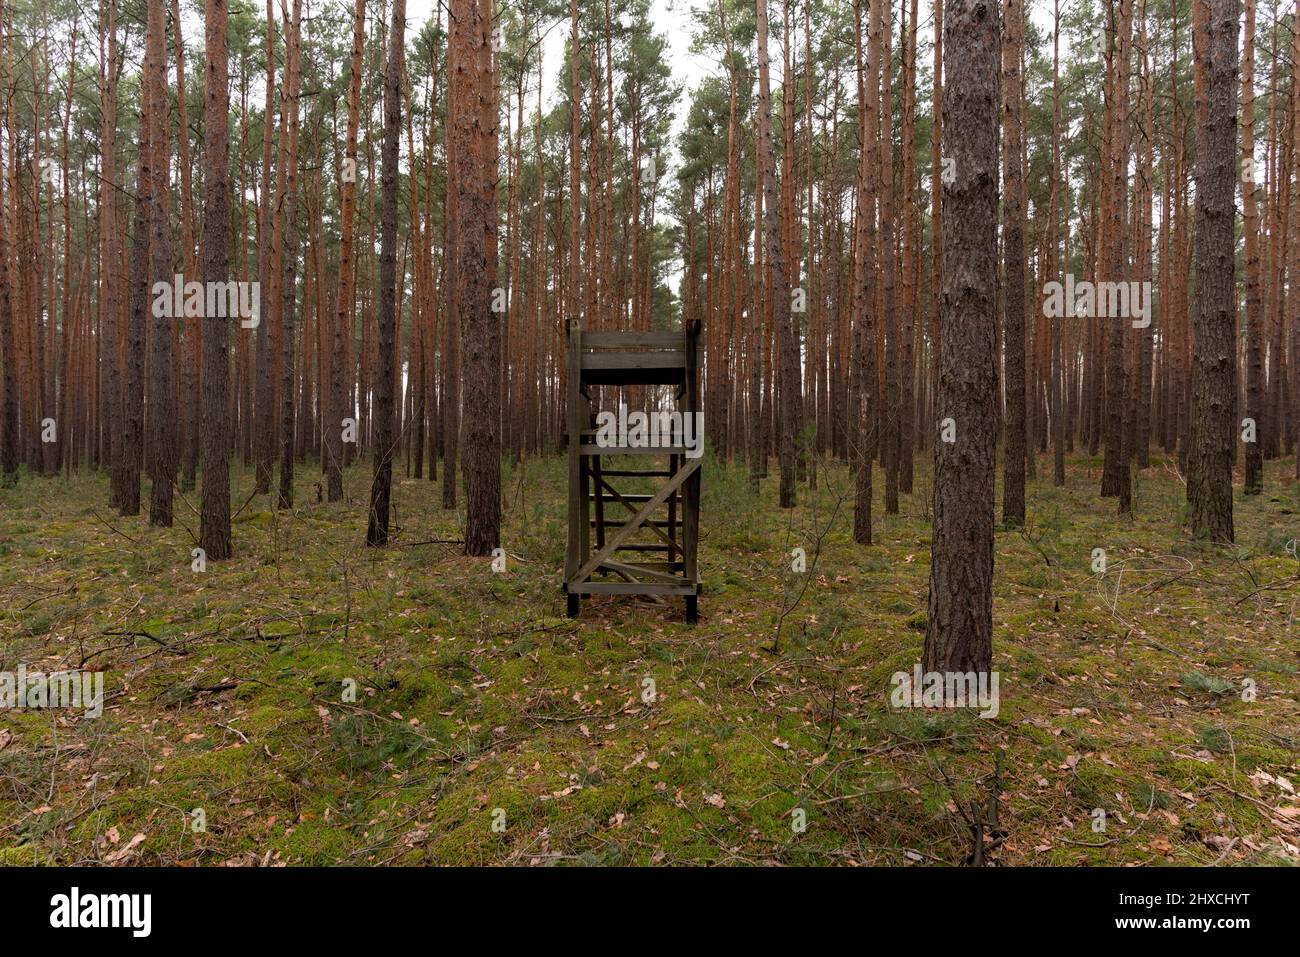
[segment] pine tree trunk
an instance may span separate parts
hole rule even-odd
[[[357,166],[357,148],[362,61],[365,21],[365,0],[355,0],[347,107],[348,113],[345,152],[340,178],[340,208],[339,287],[332,331],[333,347],[328,394],[323,404],[328,410],[324,418],[324,453],[328,502],[341,501],[343,494],[342,470],[344,453],[342,440],[343,418],[352,417],[354,410],[347,408],[345,372],[350,375],[351,369],[345,369],[345,339],[351,335],[355,268],[353,246]]]
[[[286,25],[286,52],[285,75],[282,94],[282,117],[286,135],[281,139],[283,188],[277,199],[277,206],[282,212],[283,222],[278,253],[280,269],[279,284],[276,291],[280,300],[279,323],[281,352],[280,423],[280,466],[277,508],[287,509],[293,506],[293,492],[295,417],[295,349],[294,332],[297,301],[297,175],[299,136],[299,103],[301,40],[301,0],[294,0],[292,18]]]
[[[1049,202],[1049,251],[1044,281],[1059,281],[1058,245],[1057,228],[1063,191],[1059,186],[1061,164],[1060,155],[1061,127],[1060,67],[1060,0],[1054,0],[1053,59],[1053,109],[1051,194]],[[1052,392],[1053,484],[1058,487],[1065,485],[1064,455],[1065,451],[1065,414],[1062,317],[1051,318],[1052,356],[1051,385]]]
[[[1256,0],[1245,0],[1244,43],[1241,64],[1241,151],[1244,243],[1246,344],[1246,394],[1245,415],[1255,423],[1255,434],[1244,442],[1244,490],[1246,494],[1260,494],[1263,486],[1263,442],[1266,432],[1273,427],[1264,420],[1264,311],[1259,242],[1260,216],[1255,175],[1254,96]]]
[[[227,0],[205,0],[204,167],[204,210],[201,241],[202,277],[205,282],[226,282],[230,274],[230,190],[229,181]],[[202,401],[200,411],[202,487],[200,543],[208,560],[223,560],[232,556],[229,461],[232,420],[228,412],[230,319],[206,316],[202,336]]]
[[[4,192],[5,171],[0,167],[0,376],[0,387],[3,391],[3,401],[0,405],[0,483],[6,486],[16,483],[18,464],[18,384],[17,371],[19,360],[15,331],[14,305],[9,272],[9,231],[7,226]],[[116,52],[116,0],[109,0],[109,51]],[[8,90],[0,87],[0,129],[5,128],[9,103]],[[105,165],[104,179],[99,192],[102,213],[104,195],[113,195],[108,185],[111,181],[112,167]],[[4,37],[5,17],[4,0],[0,0],[0,37]],[[115,86],[109,81],[105,86],[102,99],[106,102],[110,92],[115,92]],[[112,136],[105,136],[102,141],[106,152],[111,150]],[[105,109],[104,124],[115,123]],[[105,72],[112,76],[112,55]],[[110,363],[116,360],[115,352],[109,347]],[[4,50],[4,43],[0,41],[0,51]],[[101,239],[105,236],[101,227]]]
[[[1003,228],[1005,379],[1007,408],[1004,459],[1003,523],[1011,527],[1023,525],[1025,518],[1026,444],[1026,399],[1025,284],[1026,262],[1024,227],[1025,198],[1021,148],[1021,46],[1023,42],[1023,0],[1003,0],[1002,94],[1003,168]]]
[[[1139,136],[1145,147],[1145,156],[1138,166],[1142,184],[1140,233],[1137,238],[1137,259],[1141,274],[1138,279],[1150,288],[1153,277],[1152,255],[1153,247],[1152,231],[1153,225],[1154,183],[1153,82],[1147,32],[1147,2],[1142,0],[1139,13],[1143,100]],[[1147,325],[1138,332],[1141,340],[1138,358],[1137,387],[1135,391],[1136,422],[1134,430],[1138,468],[1148,468],[1151,439],[1154,333],[1155,326],[1154,303],[1148,302],[1151,313]]]
[[[858,186],[855,267],[855,323],[852,348],[852,404],[856,414],[852,429],[855,467],[854,540],[860,544],[872,544],[872,470],[877,442],[877,386],[878,374],[875,349],[876,281],[876,193],[879,180],[879,109],[880,31],[883,18],[881,6],[885,0],[870,0],[866,71],[863,75],[861,50],[862,0],[855,0],[860,126],[862,137]]]
[[[1102,244],[1100,282],[1118,283],[1127,281],[1126,234],[1128,139],[1128,88],[1132,6],[1132,0],[1119,0],[1118,18],[1114,26],[1113,53],[1109,59],[1113,100],[1108,111],[1109,158],[1105,166],[1107,195],[1103,226],[1106,241]],[[1105,446],[1101,494],[1118,496],[1118,510],[1124,514],[1131,509],[1131,488],[1128,456],[1125,449],[1125,422],[1128,409],[1127,344],[1132,319],[1116,307],[1114,314],[1106,319]]]
[[[899,421],[899,355],[895,281],[896,275],[892,117],[892,69],[890,0],[884,0],[881,65],[880,196],[881,222],[880,247],[882,288],[881,297],[884,340],[884,388],[883,399],[881,463],[885,478],[885,514],[897,514],[899,482],[898,469]]]
[[[156,63],[162,47],[147,43],[142,69],[145,78],[140,117],[139,163],[130,255],[130,292],[125,357],[122,471],[123,481],[119,502],[120,515],[135,516],[140,511],[140,476],[144,437],[146,324],[150,314],[151,233],[155,153],[152,137],[159,126],[152,117],[153,99],[148,93],[149,79],[157,68]]]
[[[1237,169],[1236,133],[1238,0],[1193,0],[1210,6],[1208,17],[1202,19],[1205,34],[1198,45],[1197,56],[1205,61],[1205,112],[1197,130],[1196,211],[1195,249],[1196,275],[1192,385],[1191,448],[1189,454],[1188,495],[1193,533],[1226,543],[1234,541],[1232,475],[1236,433],[1235,268],[1235,190]]]
[[[395,331],[398,319],[396,252],[399,179],[398,160],[402,122],[402,82],[404,54],[405,0],[393,0],[384,85],[384,134],[381,164],[381,186],[379,296],[377,328],[377,377],[374,400],[375,420],[373,436],[373,475],[366,542],[367,546],[382,546],[388,543],[392,470],[395,366]]]
[[[453,119],[459,141],[467,146],[456,247],[466,406],[469,411],[465,425],[466,555],[487,556],[500,544],[501,503],[500,467],[501,449],[500,418],[501,329],[491,306],[497,256],[497,201],[496,188],[498,159],[495,55],[490,42],[492,11],[491,0],[456,0],[462,27],[452,48],[453,67],[461,93]]]
[[[275,241],[272,214],[273,199],[272,160],[274,98],[276,90],[275,73],[274,14],[271,0],[266,1],[266,68],[261,187],[258,238],[258,271],[262,302],[272,308],[263,310],[256,332],[256,378],[254,408],[255,490],[257,494],[269,494],[274,453],[274,340],[271,332],[272,318],[277,312],[274,294],[276,286],[272,250]]]
[[[179,0],[172,0],[171,8],[176,52],[177,118],[177,138],[181,191],[182,261],[185,279],[199,278],[195,247],[192,186],[184,47]],[[180,377],[178,426],[180,437],[181,490],[188,492],[194,488],[201,440],[196,428],[199,412],[199,405],[202,323],[187,321],[183,323],[185,349]]]
[[[780,471],[779,507],[790,508],[795,506],[795,466],[799,381],[798,347],[792,327],[790,290],[786,277],[786,261],[782,247],[782,225],[776,178],[776,164],[772,129],[769,69],[767,7],[766,0],[757,0],[757,11],[759,90],[758,94],[759,180],[764,199],[767,264],[772,274],[772,308],[780,340],[781,372],[780,407],[781,433],[779,447]]]
[[[943,279],[942,165],[943,129],[943,28],[944,0],[933,0],[934,32],[932,79],[931,225],[932,269],[930,288],[931,333],[930,352],[930,398],[926,405],[930,419],[919,432],[924,437],[923,448],[931,448],[937,434],[937,392],[940,370],[941,318],[941,291]]]
[[[168,102],[166,80],[166,0],[149,0],[147,47],[152,50],[151,65],[144,78],[144,92],[152,126],[150,147],[154,154],[147,194],[142,183],[142,199],[147,195],[149,207],[149,271],[148,288],[152,291],[156,282],[171,285],[173,255],[169,217],[169,167]],[[148,417],[151,490],[150,501],[150,525],[170,527],[173,521],[173,487],[176,470],[175,396],[173,378],[173,337],[178,317],[158,316],[159,309],[150,308],[154,331],[149,338],[150,389]]]
[[[931,672],[987,672],[991,669],[993,541],[997,402],[995,341],[998,159],[999,45],[998,6],[985,2],[950,7],[944,27],[946,90],[943,121],[953,173],[951,183],[943,183],[944,249],[948,264],[941,297],[943,331],[937,415],[954,420],[954,441],[937,441],[935,448],[934,522],[924,670]]]

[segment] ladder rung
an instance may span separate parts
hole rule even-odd
[[[684,456],[688,451],[686,447],[681,445],[636,447],[625,447],[619,446],[603,447],[594,443],[583,442],[579,447],[580,454],[588,456],[654,455],[675,455]]]
[[[610,348],[648,350],[662,350],[683,351],[685,344],[685,339],[682,332],[617,331],[613,332],[583,331],[581,343],[584,349]]]
[[[652,525],[657,527],[664,528],[680,524],[680,520],[671,523],[666,519],[648,519],[639,523],[639,527]],[[627,523],[620,521],[612,521],[607,519],[603,521],[604,528],[616,528],[621,527]],[[596,519],[591,519],[590,524],[593,528],[598,524]]]
[[[630,504],[643,504],[651,500],[654,496],[651,494],[634,493],[636,494],[620,493],[619,497],[615,496],[608,491],[602,490],[600,496],[603,501],[615,505],[619,504],[620,498]],[[588,499],[594,501],[597,497],[595,493],[589,493]],[[672,500],[672,496],[662,504],[667,504],[667,501]],[[675,497],[676,492],[672,493]]]

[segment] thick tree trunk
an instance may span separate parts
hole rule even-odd
[[[1263,486],[1263,443],[1266,432],[1272,430],[1272,424],[1264,421],[1264,311],[1259,242],[1260,216],[1255,175],[1254,96],[1256,0],[1245,0],[1244,44],[1241,65],[1241,151],[1244,241],[1246,345],[1246,394],[1245,415],[1255,423],[1255,433],[1244,442],[1244,490],[1246,494],[1260,494]]]
[[[150,303],[155,283],[173,284],[173,254],[169,216],[169,166],[168,103],[166,79],[166,0],[149,0],[147,47],[152,50],[151,65],[144,78],[145,92],[151,122],[150,147],[154,153],[151,182],[148,186],[149,220],[149,275]],[[180,317],[159,316],[157,308],[150,309],[154,329],[149,339],[150,385],[148,419],[149,433],[150,525],[170,527],[173,521],[173,487],[176,471],[176,430],[173,373],[175,324]]]
[[[1236,435],[1235,264],[1235,189],[1237,169],[1236,116],[1239,17],[1237,0],[1194,0],[1210,7],[1197,55],[1204,58],[1206,110],[1197,131],[1196,212],[1195,246],[1196,282],[1192,376],[1192,445],[1189,455],[1188,494],[1192,532],[1224,543],[1234,541],[1232,475]]]
[[[204,171],[204,211],[202,231],[201,268],[204,282],[227,282],[230,272],[230,190],[229,186],[227,0],[205,0]],[[202,378],[203,402],[200,409],[202,495],[199,543],[208,560],[224,560],[232,556],[229,465],[231,418],[228,412],[230,319],[224,317],[205,317],[202,338],[203,365]]]
[[[1300,300],[1293,291],[1290,295],[1290,373],[1291,427],[1296,449],[1294,469],[1294,477],[1300,480],[1300,317],[1294,303]],[[1289,125],[1292,163],[1300,164],[1300,29],[1293,28],[1291,86],[1291,98],[1292,120]],[[1291,248],[1290,275],[1293,283],[1300,279],[1300,241],[1293,241]],[[1285,177],[1291,182],[1291,170],[1289,166]],[[1279,343],[1283,337],[1280,329],[1276,336]],[[1281,313],[1278,318],[1280,324],[1285,313]]]
[[[279,314],[282,357],[280,396],[280,466],[277,508],[292,508],[293,496],[295,417],[294,387],[295,383],[295,351],[294,332],[297,301],[297,177],[299,130],[299,94],[301,71],[301,0],[293,0],[292,20],[286,23],[286,52],[285,75],[282,94],[282,117],[287,133],[282,139],[282,176],[284,187],[276,203],[282,211],[283,221],[279,254],[280,275],[277,293],[280,300]]]
[[[126,370],[123,400],[123,448],[121,465],[123,480],[119,501],[120,515],[138,515],[140,507],[140,479],[145,419],[145,372],[146,324],[151,313],[150,275],[151,271],[154,166],[157,156],[153,141],[154,132],[161,127],[152,119],[153,99],[149,92],[149,79],[158,68],[157,61],[162,49],[161,45],[147,44],[141,72],[145,78],[140,120],[139,169],[136,184],[136,202],[132,228],[130,271],[130,291],[126,345]]]
[[[492,0],[456,0],[462,29],[452,47],[453,67],[461,93],[453,119],[459,141],[466,145],[456,249],[466,402],[465,455],[466,517],[465,554],[475,556],[490,555],[500,544],[501,503],[500,466],[501,451],[500,412],[501,331],[497,316],[491,309],[492,289],[495,283],[498,226],[496,189],[498,160],[496,78],[495,55],[491,45]]]
[[[856,414],[852,428],[855,470],[854,539],[859,544],[872,544],[872,469],[877,443],[878,402],[875,327],[877,289],[876,274],[876,196],[879,179],[879,107],[880,33],[883,16],[881,7],[885,0],[869,0],[867,58],[865,76],[862,70],[861,30],[862,26],[861,0],[855,0],[860,124],[861,137],[858,188],[855,269],[855,323],[852,348],[852,405]]]
[[[384,136],[381,163],[381,186],[379,296],[377,328],[377,379],[374,398],[375,420],[373,435],[373,458],[374,466],[366,542],[367,546],[382,546],[388,542],[392,476],[393,426],[395,372],[395,332],[398,320],[396,252],[399,178],[398,161],[402,122],[402,81],[404,57],[405,0],[393,0],[384,87]]]
[[[998,161],[997,138],[999,43],[998,6],[974,0],[949,6],[944,29],[946,87],[943,120],[953,172],[951,183],[943,183],[944,248],[947,264],[941,300],[943,329],[937,415],[952,420],[952,441],[939,440],[935,447],[934,528],[923,670],[935,672],[988,672],[992,665],[992,588],[997,396],[995,341]]]
[[[1128,281],[1126,228],[1128,147],[1128,89],[1132,10],[1132,0],[1120,0],[1115,25],[1111,66],[1113,99],[1109,111],[1109,158],[1104,167],[1108,190],[1102,227],[1105,235],[1100,261],[1099,281],[1117,283]],[[1120,513],[1131,511],[1131,490],[1129,459],[1125,447],[1126,418],[1128,411],[1127,347],[1132,318],[1116,307],[1113,315],[1106,318],[1105,445],[1101,494],[1118,496]]]

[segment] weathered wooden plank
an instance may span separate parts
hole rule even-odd
[[[605,528],[604,498],[603,491],[605,484],[601,476],[601,457],[593,457],[590,461],[595,512],[596,544],[597,548],[603,547],[606,535]]]
[[[584,581],[566,584],[567,593],[583,595],[601,594],[624,595],[699,595],[699,584],[690,583],[679,585],[671,585],[654,582],[595,582]]]
[[[680,573],[682,570],[682,561],[676,561],[672,563],[664,561],[658,561],[656,562],[628,562],[624,563],[625,567],[639,569],[643,568],[666,572]],[[679,581],[687,581],[679,573],[673,576]]]
[[[684,351],[672,352],[584,352],[581,356],[582,370],[631,370],[684,369],[686,364]]]
[[[684,455],[686,450],[684,446],[634,447],[604,447],[594,444],[583,443],[580,448],[581,455],[668,455],[675,454]],[[605,471],[607,475],[615,473]]]
[[[650,499],[652,495],[648,493],[626,493],[617,491],[602,482],[606,489],[606,495],[615,501],[621,501],[628,503],[642,504]],[[635,513],[635,508],[629,510]]]
[[[670,527],[670,521],[666,518],[661,519],[647,519],[639,524],[640,527],[651,528],[658,528],[662,529]],[[603,523],[605,529],[621,527],[630,523],[605,519]],[[594,527],[597,523],[593,517],[590,524]]]
[[[608,569],[619,573],[633,580],[637,580],[638,576],[642,579],[648,577],[657,582],[669,584],[685,584],[684,580],[672,574],[656,570],[643,565],[633,565],[625,563],[620,563],[606,560],[601,566],[602,569]]]
[[[625,348],[647,350],[684,350],[685,344],[682,332],[585,332],[582,337],[582,345],[584,349],[603,348]]]
[[[679,385],[684,381],[685,370],[681,365],[674,367],[658,367],[639,369],[584,369],[583,374],[583,382],[589,385],[609,385],[622,386],[639,384],[648,385]]]

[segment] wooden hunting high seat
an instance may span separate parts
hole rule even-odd
[[[697,561],[702,444],[698,375],[698,325],[683,332],[584,332],[578,320],[571,320],[568,329],[567,398],[569,471],[568,486],[568,534],[564,584],[570,617],[578,617],[581,596],[599,594],[662,596],[685,596],[687,622],[697,621],[700,584]],[[621,405],[624,386],[645,386],[653,397],[662,398],[654,387],[671,386],[679,419],[666,437],[656,445],[628,444],[629,434],[619,431],[616,444],[609,444],[610,430],[597,430],[594,406],[601,394],[616,394]],[[620,491],[610,479],[663,480],[653,492]],[[695,454],[689,454],[681,428],[695,429]],[[610,464],[606,458],[634,456],[632,464]],[[612,521],[606,514],[606,505],[618,506]]]

